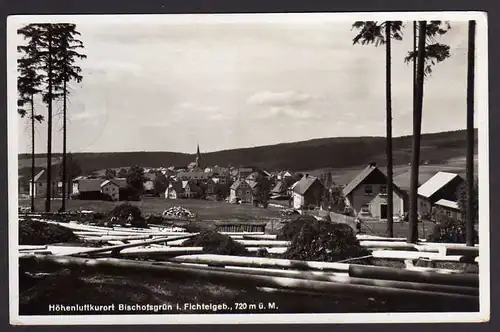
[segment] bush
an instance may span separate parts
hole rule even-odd
[[[369,251],[361,247],[351,227],[345,224],[332,223],[318,220],[310,222],[304,222],[301,227],[299,232],[292,237],[290,246],[283,258],[298,260],[327,261],[332,262],[357,257],[369,255]]]
[[[58,225],[41,222],[30,219],[19,221],[19,245],[44,245],[54,243],[58,243],[78,241],[77,236],[70,230],[64,227]]]
[[[429,235],[428,240],[431,242],[460,243],[466,243],[466,226],[464,222],[455,220],[450,218],[446,216],[441,216],[441,222],[436,225],[435,226],[432,233]],[[478,244],[478,235],[476,231],[474,231],[474,242]]]
[[[285,224],[285,225],[280,231],[277,236],[277,240],[287,241],[291,241],[295,236],[299,234],[302,228],[305,223],[312,223],[316,221],[314,217],[306,215],[307,216],[300,216],[293,220]]]
[[[146,227],[146,222],[142,215],[141,210],[136,206],[132,205],[128,203],[124,203],[115,207],[110,213],[110,217],[115,217],[119,219],[124,220],[128,219],[129,215],[132,215],[132,219],[131,224],[134,227]]]
[[[187,240],[183,243],[183,246],[188,247],[203,247],[203,250],[207,253],[213,254],[228,255],[245,256],[249,254],[249,253],[243,245],[235,241],[230,237],[212,230],[205,230],[199,234]]]

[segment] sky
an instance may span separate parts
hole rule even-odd
[[[202,152],[265,145],[327,137],[356,136],[385,136],[385,51],[384,47],[353,45],[352,40],[356,33],[351,27],[353,21],[295,20],[293,16],[272,20],[229,20],[207,19],[186,21],[169,19],[169,14],[159,20],[83,20],[76,22],[87,59],[77,63],[82,67],[83,82],[70,84],[71,92],[68,108],[68,152],[168,151],[195,153],[198,142]],[[451,30],[437,40],[451,46],[451,58],[437,65],[425,84],[422,132],[431,132],[464,129],[466,124],[466,77],[467,23],[450,21]],[[393,136],[409,135],[412,131],[412,66],[403,62],[405,55],[412,47],[411,22],[406,22],[403,41],[393,41],[392,65]],[[28,119],[20,119],[18,124],[19,152],[30,152],[30,127]],[[54,120],[53,151],[62,151],[62,122],[60,117],[61,103],[55,103],[57,116]],[[37,126],[36,153],[46,152],[47,125]],[[46,106],[37,98],[36,113],[46,114]],[[17,44],[24,41],[15,36]]]

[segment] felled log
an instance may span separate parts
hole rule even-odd
[[[346,272],[349,268],[349,264],[327,262],[305,261],[256,257],[235,256],[225,255],[202,254],[204,255],[196,255],[180,256],[175,258],[174,261],[181,262],[205,264],[209,264],[215,266],[224,266],[228,265],[235,266],[286,268],[290,268],[300,270],[323,270],[342,271]]]
[[[197,235],[197,233],[193,233],[193,234],[175,237],[161,237],[156,239],[145,241],[120,245],[103,247],[101,248],[94,248],[90,250],[87,250],[84,252],[72,254],[72,256],[79,255],[94,255],[99,253],[110,252],[113,254],[118,254],[122,249],[143,246],[151,244],[166,243],[178,240],[186,239],[191,237]]]
[[[424,258],[429,259],[434,261],[447,262],[471,262],[471,259],[469,257],[461,255],[444,255],[440,253],[427,252],[423,252],[417,251],[418,252],[409,251],[387,250],[376,250],[371,253],[374,258],[391,259],[401,260],[414,259],[420,259]]]
[[[413,271],[405,269],[401,269],[385,267],[357,265],[353,264],[349,266],[349,275],[352,277],[401,281],[406,281],[424,283],[439,284],[460,286],[473,287],[479,287],[479,278],[478,274],[449,274],[430,272]]]

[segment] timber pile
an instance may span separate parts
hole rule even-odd
[[[433,300],[463,301],[475,305],[479,303],[479,277],[477,273],[463,274],[459,271],[418,267],[408,264],[406,268],[394,268],[354,264],[346,262],[327,262],[216,254],[207,254],[205,241],[193,241],[199,233],[189,233],[182,229],[156,226],[149,228],[115,227],[102,227],[79,224],[45,221],[45,223],[68,229],[85,242],[97,242],[101,246],[95,247],[52,245],[47,243],[38,245],[23,245],[19,247],[20,263],[24,271],[56,271],[66,268],[71,268],[121,275],[155,275],[167,278],[190,279],[202,279],[240,287],[268,288],[288,292],[307,292],[326,296],[355,295],[374,297],[407,299],[422,298]],[[362,247],[373,249],[371,255],[376,258],[394,258],[411,262],[422,257],[433,260],[461,261],[459,257],[473,257],[477,262],[479,252],[478,247],[467,247],[463,245],[421,242],[415,245],[392,239],[358,236]],[[249,252],[258,252],[264,248],[270,253],[283,253],[290,247],[290,241],[277,240],[276,236],[259,232],[219,232]]]
[[[196,217],[196,214],[192,212],[185,208],[178,206],[174,206],[169,208],[162,213],[162,217],[166,219],[191,219]]]
[[[333,297],[343,295],[369,297],[409,299],[425,299],[433,301],[462,301],[469,304],[479,305],[479,280],[477,275],[452,275],[433,272],[416,272],[402,269],[323,262],[308,262],[274,259],[217,255],[192,255],[178,256],[168,261],[154,263],[150,262],[111,258],[96,259],[85,257],[77,257],[73,254],[60,257],[53,255],[26,255],[19,257],[23,271],[39,271],[54,272],[63,269],[77,269],[123,276],[142,275],[156,276],[165,278],[185,280],[189,279],[202,280],[241,287],[271,288],[283,291],[299,291]],[[89,249],[86,254],[97,253]]]
[[[357,235],[360,246],[371,251],[371,256],[375,258],[404,261],[424,260],[434,262],[456,262],[477,263],[476,259],[479,255],[479,246],[468,247],[463,244],[432,243],[423,241],[416,244],[410,244],[400,239]],[[60,228],[71,230],[77,237],[85,242],[108,244],[115,245],[119,242],[124,243],[138,243],[145,240],[161,237],[187,236],[192,234],[179,227],[170,227],[152,226],[148,228],[116,227],[102,227],[86,225],[70,222],[70,223],[50,221],[37,219]],[[219,229],[230,230],[229,232],[219,231],[219,233],[227,235],[250,252],[264,251],[273,254],[284,254],[290,247],[291,241],[276,240],[276,235],[266,234],[262,232],[252,232],[252,226],[259,225],[263,223],[246,223],[250,226],[242,229],[248,232],[241,232],[241,228],[234,227],[234,223],[218,223]],[[185,238],[170,242],[169,247],[184,246]],[[34,242],[25,241],[21,244],[47,244],[57,242],[65,242],[61,240],[46,242],[42,241]],[[192,247],[199,247],[204,245],[199,244]],[[239,225],[245,225],[242,221]]]

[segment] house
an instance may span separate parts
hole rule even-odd
[[[430,217],[433,208],[436,202],[443,199],[454,202],[458,201],[457,192],[458,188],[465,183],[465,180],[457,174],[453,173],[445,172],[440,171],[433,176],[418,188],[418,209],[420,217]]]
[[[35,197],[45,198],[47,194],[47,172],[43,169],[35,175],[34,179],[29,181],[29,195]],[[51,182],[52,184],[51,197],[62,197],[62,182],[57,179],[59,178],[54,175],[56,174],[52,174],[53,178]],[[67,184],[67,189],[68,193],[69,188]],[[34,183],[34,186],[31,184]]]
[[[436,214],[442,214],[447,216],[448,217],[458,221],[463,221],[463,216],[457,202],[444,199],[441,199],[435,203],[434,206],[434,210]]]
[[[91,200],[92,199],[99,200],[103,198],[101,190],[101,185],[105,180],[98,178],[94,178],[78,177],[73,180],[73,194],[78,196],[79,199],[87,199]]]
[[[182,193],[185,198],[200,198],[202,191],[201,187],[194,181],[182,181],[182,187],[183,193]]]
[[[176,199],[181,198],[183,193],[182,182],[178,181],[174,182],[171,182],[167,188],[165,192],[165,198],[168,199]]]
[[[208,196],[211,195],[215,195],[220,182],[219,178],[213,178],[208,180],[206,189],[206,193]]]
[[[253,188],[258,184],[254,181],[250,181],[238,179],[232,184],[230,188],[230,193],[229,202],[235,202],[239,201],[242,203],[253,203]]]
[[[312,205],[316,206],[320,206],[320,205],[324,191],[324,187],[317,177],[311,176],[309,174],[305,174],[294,186],[292,193],[293,207],[296,209],[301,209]]]
[[[341,190],[345,198],[346,205],[352,209],[356,215],[362,214],[364,216],[381,219],[387,219],[387,176],[377,167],[375,163],[371,163],[364,169],[350,182]],[[407,203],[407,197],[406,193],[393,183],[393,216],[403,216],[405,212],[405,208]]]
[[[110,197],[112,201],[118,201],[120,196],[119,193],[119,189],[120,189],[119,185],[113,182],[113,180],[106,180],[101,183],[100,188],[101,193]]]
[[[272,196],[273,195],[286,196],[288,192],[288,189],[284,181],[278,181],[271,191]]]

